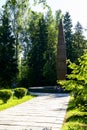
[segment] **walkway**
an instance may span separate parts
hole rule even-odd
[[[61,127],[63,122],[66,111],[67,106],[69,99],[69,98],[68,94],[50,94],[44,93],[46,94],[40,94],[38,93],[39,96],[31,100],[16,106],[0,112],[0,130],[60,130]]]

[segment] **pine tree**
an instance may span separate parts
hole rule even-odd
[[[73,61],[73,57],[72,48],[72,36],[73,38],[72,33],[72,24],[71,17],[69,13],[70,12],[66,12],[66,14],[64,16],[64,27],[65,39],[66,47],[67,59],[71,59],[69,60]]]
[[[55,26],[55,19],[53,18],[52,11],[53,10],[49,9],[45,17],[45,22],[46,20],[48,33],[47,47],[45,51],[45,55],[44,56],[45,62],[43,70],[43,74],[45,78],[45,85],[55,85],[56,83],[56,77],[57,79],[56,70],[56,49],[57,43],[56,45],[57,41],[57,32],[58,28],[56,31]]]
[[[61,10],[57,10],[55,14],[56,27],[57,31],[58,29],[58,27],[60,19],[63,19],[63,15]]]
[[[44,18],[44,17],[41,13],[41,16],[39,16],[36,14],[34,14],[33,19],[31,22],[30,35],[32,46],[29,52],[28,57],[29,74],[30,85],[31,84],[33,86],[39,86],[43,84],[44,79],[43,74],[44,58],[44,53],[46,49],[47,43],[47,37],[48,37],[46,25]],[[35,18],[36,20],[34,20]],[[37,16],[37,19],[36,18]]]
[[[17,67],[17,63],[16,61],[17,59],[15,57],[15,40],[13,34],[12,36],[11,28],[9,24],[8,15],[5,10],[4,10],[3,14],[1,18],[2,24],[0,28],[0,86],[5,87],[11,86],[13,81],[16,77],[17,71],[18,71]]]
[[[75,33],[73,35],[73,47],[72,45],[73,49],[73,53],[72,51],[73,55],[73,60],[76,64],[78,58],[84,54],[85,53],[87,52],[87,51],[85,52],[85,48],[87,48],[87,43],[86,45],[87,42],[83,34],[83,27],[82,26],[78,21],[75,27]]]

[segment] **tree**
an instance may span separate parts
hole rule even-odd
[[[78,59],[78,65],[74,63],[70,62],[69,67],[72,71],[72,73],[68,75],[67,76],[68,80],[64,81],[59,81],[59,82],[65,89],[66,90],[70,91],[74,97],[75,107],[81,107],[83,110],[83,108],[87,110],[87,106],[86,108],[87,102],[87,54],[85,54],[79,58]]]
[[[57,10],[55,14],[56,27],[56,30],[58,30],[58,27],[60,19],[63,19],[63,15],[61,10]]]
[[[3,14],[1,18],[2,24],[0,27],[0,86],[5,87],[11,86],[13,82],[13,81],[15,78],[18,71],[17,67],[17,63],[16,61],[17,59],[15,57],[15,40],[14,35],[13,35],[11,30],[12,30],[10,25],[9,22],[8,16],[9,14],[4,10]]]
[[[20,79],[21,77],[25,77],[21,75],[24,74],[24,71],[22,71],[22,68],[27,66],[27,61],[26,63],[27,57],[27,56],[29,49],[30,43],[30,39],[28,30],[30,21],[30,18],[32,10],[30,6],[30,1],[28,0],[7,0],[5,5],[3,7],[6,11],[7,12],[11,15],[10,16],[8,19],[10,20],[10,24],[15,38],[15,45],[16,43],[15,52],[16,52],[15,55],[17,60],[16,60],[18,65],[19,71],[19,75],[18,73],[17,79]],[[35,7],[37,4],[41,4],[45,6],[44,7],[46,6],[46,1],[44,0],[33,0],[33,3]],[[23,58],[21,61],[20,57],[22,53],[22,55],[24,54]],[[23,60],[23,64],[22,62]]]
[[[57,39],[57,34],[58,28],[56,31],[55,26],[55,18],[54,20],[52,13],[52,9],[51,11],[50,7],[45,17],[45,22],[46,20],[48,33],[47,47],[45,51],[44,60],[45,58],[45,63],[43,69],[43,75],[45,78],[45,85],[55,85],[56,83],[56,77],[57,79],[56,72],[56,53]]]
[[[72,46],[72,37],[73,39],[72,30],[72,22],[71,17],[69,13],[70,12],[66,12],[66,14],[64,16],[64,27],[65,39],[66,47],[67,59],[71,59],[69,60],[73,61],[73,57]]]
[[[86,50],[87,46],[87,42],[83,34],[83,27],[82,26],[78,21],[75,27],[75,33],[73,35],[73,47],[72,45],[73,49],[72,47],[73,53],[72,51],[73,55],[73,61],[76,62],[77,62],[77,59],[82,55],[87,52]]]
[[[45,23],[44,17],[40,12],[39,16],[38,14],[33,12],[33,14],[30,26],[30,32],[31,44],[32,42],[31,48],[28,55],[28,59],[29,73],[29,77],[30,85],[34,86],[38,86],[42,85],[44,80],[43,75],[44,58],[44,53],[46,49],[47,45],[47,39],[48,35],[46,22]]]
[[[22,43],[20,43],[20,37],[21,35],[19,34],[23,33],[23,32],[25,28],[25,21],[27,21],[26,18],[27,20],[27,16],[29,9],[28,5],[29,7],[29,0],[7,0],[5,5],[3,6],[6,11],[10,14],[10,17],[9,18],[13,33],[15,37],[16,49],[15,47],[16,51],[16,57],[18,61],[19,56],[18,58],[20,50],[20,45],[21,47]]]

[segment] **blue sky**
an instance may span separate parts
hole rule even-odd
[[[77,22],[78,21],[81,23],[84,28],[87,28],[87,0],[47,0],[48,5],[50,5],[52,9],[52,10],[54,13],[56,9],[57,10],[61,9],[64,15],[67,10],[70,14],[72,19],[72,21],[74,26]],[[6,0],[0,0],[0,8],[1,6],[1,5],[5,3]],[[85,33],[87,33],[86,31]]]

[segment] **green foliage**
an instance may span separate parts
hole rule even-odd
[[[65,120],[64,122],[61,130],[78,130],[78,129],[82,130],[86,130],[87,128],[87,111],[84,111],[84,112],[79,109],[80,108],[75,108],[75,101],[73,97],[72,96],[68,105],[68,108],[66,113]]]
[[[32,45],[28,54],[28,61],[29,71],[29,75],[30,85],[36,86],[40,86],[43,82],[43,68],[45,60],[44,59],[44,55],[47,45],[47,40],[48,34],[47,27],[43,14],[42,16],[41,12],[39,16],[37,13],[33,13],[35,14],[32,14],[32,18],[30,26],[30,36]]]
[[[49,6],[47,14],[44,17],[43,13],[38,13],[32,10],[30,1],[28,0],[7,0],[5,6],[3,6],[5,11],[4,11],[2,17],[1,15],[0,34],[0,85],[5,87],[6,86],[11,86],[14,80],[19,80],[19,86],[21,86],[25,85],[24,87],[31,85],[32,86],[53,85],[55,85],[56,77],[56,56],[58,32],[58,25],[60,18],[63,18],[63,14],[62,14],[61,10],[57,10],[55,16],[55,18],[53,17],[51,8]],[[72,21],[68,12],[67,12],[64,17],[64,25],[65,37],[67,49],[67,58],[71,60],[72,61],[76,62],[78,57],[82,55],[84,52],[82,48],[84,47],[86,52],[86,40],[84,40],[84,38],[82,34],[82,30],[81,26],[76,26],[74,35],[73,36],[73,41],[72,38]],[[47,5],[46,0],[32,0],[32,1],[34,5],[32,6],[35,6],[39,4],[44,5],[43,7],[47,7]],[[20,57],[22,53],[23,57],[21,59]],[[77,35],[80,34],[76,32],[81,32],[81,35]]]
[[[15,78],[18,71],[17,66],[17,62],[15,61],[17,61],[15,57],[15,39],[13,33],[12,35],[11,26],[9,24],[9,20],[8,18],[9,16],[5,10],[4,10],[3,14],[1,18],[2,18],[2,23],[0,27],[0,85],[3,87],[7,86],[11,86],[12,83],[14,78]]]
[[[60,19],[63,19],[63,15],[61,10],[60,9],[56,11],[55,14],[55,18],[56,26],[56,30],[58,30],[58,27]]]
[[[80,124],[78,124],[74,123],[76,124],[72,123],[67,123],[67,126],[66,123],[62,130],[80,130],[78,129],[83,130],[87,130],[82,127],[78,125]]]
[[[67,59],[70,59],[70,61],[77,63],[77,59],[81,56],[87,52],[86,47],[87,49],[87,42],[83,34],[83,27],[82,26],[78,21],[74,29],[75,31],[73,34],[72,29],[72,22],[69,12],[65,12],[67,13],[64,15],[64,27],[65,39],[66,45]],[[66,72],[70,73],[70,71],[71,70],[67,69],[68,71]]]
[[[75,102],[77,107],[81,107],[83,109],[87,109],[86,107],[87,103],[87,54],[86,54],[82,56],[78,59],[78,65],[74,64],[76,63],[71,63],[71,61],[69,67],[72,71],[72,73],[68,75],[67,76],[68,80],[64,81],[60,81],[57,83],[59,83],[67,90],[71,91],[71,92],[73,95],[75,99]]]
[[[55,27],[56,25],[54,17],[53,19],[52,11],[53,10],[49,9],[45,17],[45,20],[47,24],[48,36],[47,45],[44,55],[45,62],[43,68],[43,75],[45,79],[45,81],[44,79],[45,85],[55,85],[56,83],[56,76],[57,78],[56,73],[56,53],[57,39],[58,29],[54,29],[57,27]],[[57,22],[59,20],[58,17],[56,18]],[[58,22],[57,25],[58,27]],[[60,11],[59,12],[60,14]]]
[[[34,12],[31,8],[31,4],[29,0],[7,0],[5,6],[4,4],[3,8],[7,14],[10,14],[7,16],[8,20],[8,24],[10,25],[11,33],[14,39],[14,41],[8,36],[10,41],[11,39],[14,45],[10,48],[13,49],[15,52],[14,60],[15,64],[13,65],[12,63],[12,68],[16,70],[9,71],[5,68],[9,68],[10,70],[10,65],[8,66],[5,65],[5,67],[2,64],[3,69],[8,71],[4,71],[4,73],[0,73],[1,75],[1,80],[4,82],[0,85],[5,86],[10,86],[11,88],[12,82],[19,80],[18,83],[19,84],[25,84],[25,86],[30,84],[31,85],[35,86],[39,84],[40,85],[42,85],[42,82],[44,82],[43,70],[44,71],[46,67],[46,64],[44,68],[44,62],[46,62],[44,58],[44,52],[46,51],[47,39],[48,35],[47,32],[49,28],[47,29],[46,21],[44,16],[42,13],[38,13]],[[34,7],[35,5],[41,4],[42,7],[47,7],[47,4],[45,0],[32,0],[33,3],[35,3]],[[54,40],[56,36],[55,33],[56,31],[53,30],[54,27],[55,29],[54,24],[50,31],[49,29],[50,34],[51,34],[51,30],[53,33],[54,34],[50,35],[49,42],[51,37],[51,41],[52,44],[50,46],[54,43]],[[2,57],[4,63],[6,60],[6,64],[7,64],[6,58],[8,57],[4,56],[6,57]],[[52,57],[51,60],[50,64],[53,63],[51,62],[56,60],[52,59],[56,57]],[[20,55],[21,57],[21,52],[23,54],[23,58],[21,61]],[[55,71],[55,66],[57,65],[52,65],[52,67],[50,69],[53,67]],[[52,51],[54,51],[55,50],[50,50],[51,54],[50,56],[52,55]],[[18,67],[18,74],[16,69]],[[47,78],[46,74],[48,73],[45,73],[45,75],[47,80]],[[5,55],[8,55],[5,49],[6,54]],[[6,20],[4,23],[6,24]],[[2,33],[2,29],[1,27],[1,31]],[[6,31],[6,29],[3,30]],[[14,48],[12,48],[12,47],[14,46]],[[51,69],[50,73],[52,71]],[[52,20],[54,23],[53,19]],[[15,75],[10,75],[13,74]],[[14,76],[14,80],[13,78]]]
[[[42,13],[40,13],[32,12],[31,16],[31,20],[29,30],[30,35],[31,43],[30,49],[28,55],[28,64],[29,70],[28,68],[29,75],[29,79],[30,85],[34,86],[51,85],[55,85],[56,81],[56,52],[57,38],[57,34],[58,30],[55,29],[56,24],[52,14],[52,11],[49,7],[49,9],[45,17],[44,17]]]
[[[87,42],[83,34],[83,27],[82,26],[78,21],[75,27],[75,33],[73,34],[72,47],[72,48],[73,62],[77,63],[78,62],[77,59],[84,54],[87,53]]]
[[[20,99],[16,98],[12,98],[6,103],[5,104],[0,101],[0,111],[1,111],[6,109],[17,105],[27,101],[35,97],[36,96],[31,95],[28,95],[24,96],[24,97]]]
[[[72,37],[73,39],[72,30],[72,22],[71,17],[69,13],[70,12],[66,12],[66,14],[64,16],[64,27],[65,39],[66,47],[67,59],[71,59],[69,60],[73,61],[73,53],[72,50],[73,52],[72,47]]]
[[[14,91],[14,96],[15,96],[20,99],[20,98],[24,97],[27,93],[27,89],[25,88],[15,88]]]
[[[35,5],[38,4],[42,3],[45,7],[47,5],[46,0],[33,0]]]
[[[11,90],[3,89],[4,90],[0,90],[0,101],[1,99],[4,103],[8,103],[6,102],[11,98],[12,94],[12,91]]]

